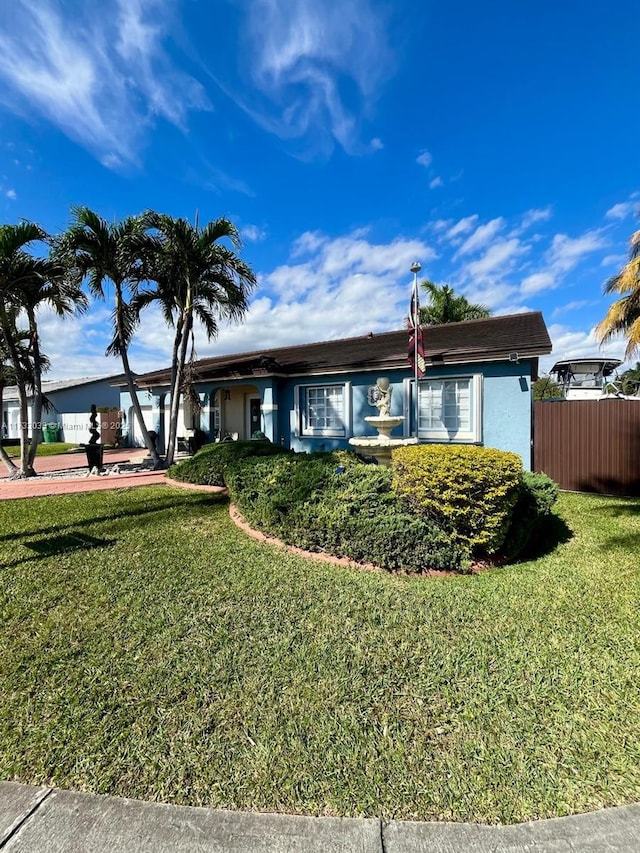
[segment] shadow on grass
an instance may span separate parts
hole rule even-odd
[[[78,532],[54,536],[39,540],[24,542],[23,546],[35,552],[41,556],[52,556],[62,554],[70,551],[83,550],[89,550],[99,547],[107,547],[115,543],[116,539],[102,539]]]
[[[604,515],[608,515],[615,517],[640,515],[640,500],[637,498],[617,498],[616,503],[605,506],[598,507],[598,511]],[[603,501],[608,499],[603,496]]]
[[[36,562],[40,560],[75,552],[106,548],[115,544],[118,539],[108,539],[95,537],[79,532],[70,533],[22,543],[24,548],[35,552],[33,556],[27,556],[3,564],[3,568],[11,568],[28,563]]]
[[[165,498],[155,501],[149,506],[142,506],[135,509],[125,509],[106,515],[87,516],[62,524],[44,526],[36,530],[27,530],[10,533],[0,536],[0,543],[23,539],[28,536],[49,536],[62,533],[76,528],[80,525],[84,527],[105,522],[115,522],[122,519],[133,519],[138,518],[142,521],[143,517],[155,515],[178,507],[186,510],[193,507],[203,507],[228,501],[228,496],[218,493],[200,494],[196,497],[194,493],[189,494],[188,504],[185,500],[185,493],[183,492],[171,498]]]
[[[518,563],[532,561],[547,556],[556,550],[558,546],[567,542],[573,538],[573,532],[561,517],[553,513],[542,520],[540,524],[532,536],[530,541],[520,554],[512,562]]]
[[[631,534],[615,536],[609,538],[600,546],[600,550],[605,552],[622,549],[625,551],[638,554],[638,560],[640,563],[640,538],[636,532]]]

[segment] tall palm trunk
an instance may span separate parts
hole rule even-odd
[[[175,372],[171,393],[169,443],[165,460],[168,468],[173,463],[181,394],[188,343],[193,321],[193,313],[187,309],[183,317],[179,347],[178,357],[176,361]]]
[[[7,472],[10,478],[14,478],[18,475],[19,470],[7,453],[0,442],[0,459],[4,464],[6,466]],[[4,376],[0,376],[0,414],[3,410],[3,396],[5,384]]]
[[[119,351],[135,415],[146,447],[153,461],[154,469],[160,468],[162,464],[155,445],[150,436],[144,420],[128,357],[128,351],[124,331],[123,304],[121,286],[116,283],[115,287],[116,309],[116,327],[119,340]]]
[[[41,426],[43,405],[42,384],[42,368],[38,334],[35,314],[32,308],[27,309],[33,364],[33,419],[31,435],[31,444],[28,457],[29,467],[33,466],[42,433]]]
[[[23,477],[35,476],[35,472],[29,463],[29,428],[28,403],[24,370],[11,329],[4,304],[0,302],[0,325],[7,352],[14,369],[18,393],[20,416],[20,469],[16,477]]]
[[[173,422],[171,414],[173,407],[174,392],[179,350],[182,337],[182,332],[184,321],[184,312],[181,311],[176,321],[176,331],[173,342],[170,383],[170,401],[169,434],[166,438],[165,459],[165,463],[168,467],[172,464],[175,451],[175,443],[177,431],[177,420],[173,436],[173,443],[171,443],[171,430]],[[169,447],[173,448],[169,455]]]

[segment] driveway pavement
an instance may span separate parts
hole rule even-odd
[[[640,805],[633,805],[577,816],[506,826],[410,822],[250,813],[175,806],[0,782],[0,850],[10,853],[192,853],[369,853],[508,853],[636,853],[640,848]]]

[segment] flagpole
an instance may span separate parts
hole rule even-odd
[[[420,321],[419,312],[418,287],[418,274],[421,269],[421,265],[418,261],[414,261],[411,266],[411,271],[414,275],[412,302],[412,322],[414,330],[414,366],[415,398],[414,402],[415,414],[415,433],[416,439],[419,439],[419,398],[418,381],[419,377],[418,348],[418,329]]]

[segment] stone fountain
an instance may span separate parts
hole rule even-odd
[[[368,393],[368,403],[378,409],[378,415],[364,418],[365,422],[378,430],[378,436],[362,436],[350,438],[349,442],[358,452],[375,457],[379,464],[390,466],[392,449],[396,447],[419,443],[417,438],[391,438],[391,432],[404,421],[404,416],[391,416],[390,412],[392,388],[388,379],[383,377],[376,380],[376,385],[369,388]]]

